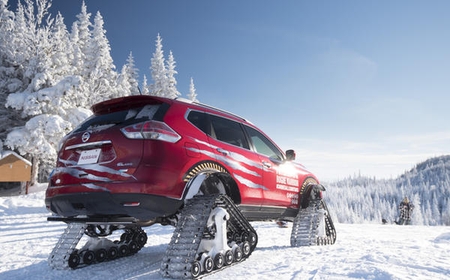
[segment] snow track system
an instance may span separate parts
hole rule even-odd
[[[255,248],[257,243],[257,233],[228,196],[224,195],[209,195],[207,196],[196,196],[188,201],[181,213],[177,226],[172,237],[161,265],[161,275],[168,278],[187,279],[202,277],[248,258]]]
[[[110,234],[115,230],[119,229],[119,227],[106,225],[95,225],[79,223],[68,223],[67,227],[51,253],[48,260],[50,267],[57,269],[77,268],[82,265],[88,265],[131,255],[136,253],[144,246],[147,241],[147,235],[139,226],[130,226],[122,228],[125,232],[121,235],[120,240],[112,241],[104,237]],[[75,248],[85,233],[90,237],[84,246],[80,249]]]
[[[336,231],[325,202],[321,199],[319,199],[310,201],[308,208],[300,209],[293,222],[291,237],[291,246],[295,247],[321,245],[330,245],[335,243],[336,239]]]
[[[194,279],[201,278],[228,267],[241,262],[250,256],[256,247],[258,240],[257,233],[235,204],[227,195],[221,194],[198,195],[188,200],[178,216],[176,227],[161,263],[160,272],[163,277],[179,279]],[[48,260],[50,267],[57,269],[72,269],[88,265],[131,255],[139,251],[147,241],[147,236],[140,226],[132,223],[126,224],[94,224],[70,221],[53,250]],[[301,208],[293,221],[291,237],[291,247],[335,244],[336,232],[325,203],[321,198],[310,199],[306,208]],[[120,240],[112,241],[105,237],[117,230],[123,230]],[[76,249],[79,242],[85,234],[90,238],[80,249]]]

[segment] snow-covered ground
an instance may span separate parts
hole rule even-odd
[[[450,279],[450,227],[405,226],[368,224],[336,224],[338,236],[337,243],[331,246],[293,248],[289,247],[290,228],[279,228],[272,222],[252,223],[259,235],[258,246],[248,260],[216,273],[203,279],[368,279]],[[133,256],[74,270],[52,270],[47,264],[47,258],[57,240],[66,226],[62,223],[45,221],[49,214],[44,207],[44,191],[37,191],[26,196],[10,197],[0,197],[0,279],[130,279],[160,279],[159,266],[172,233],[172,227],[154,226],[145,228],[148,235],[148,242],[142,250]]]

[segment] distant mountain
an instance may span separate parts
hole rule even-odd
[[[361,176],[351,177],[329,184],[325,195],[330,209],[337,220],[344,223],[374,222],[379,223],[383,218],[391,222],[398,220],[398,206],[403,197],[408,197],[415,206],[413,217],[413,224],[426,225],[450,225],[450,155],[431,158],[418,164],[414,168],[395,179],[383,180]]]
[[[413,168],[409,171],[402,175],[396,180],[398,185],[426,186],[431,186],[435,185],[437,186],[445,184],[447,181],[447,187],[449,186],[448,184],[450,177],[450,155],[442,156],[431,158],[423,162],[418,164]]]
[[[396,181],[396,186],[405,193],[413,194],[417,196],[415,203],[420,203],[424,222],[431,225],[438,224],[450,225],[450,155],[431,158],[417,165],[409,171],[399,177]]]

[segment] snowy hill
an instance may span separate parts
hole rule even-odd
[[[371,224],[336,224],[338,238],[336,244],[330,246],[293,248],[289,246],[290,228],[279,228],[272,222],[252,223],[259,235],[258,246],[248,260],[204,278],[209,279],[353,279],[447,279],[450,274],[450,265],[448,258],[450,247],[450,227],[406,226]],[[47,258],[57,240],[65,228],[63,223],[47,222],[45,218],[49,215],[44,206],[44,192],[40,191],[27,196],[7,197],[0,197],[0,243],[3,247],[0,251],[0,279],[133,279],[160,279],[159,266],[172,233],[173,227],[152,226],[145,229],[149,237],[146,246],[134,256],[74,270],[61,271],[53,270],[47,265]]]
[[[398,206],[401,200],[407,195],[416,207],[412,217],[414,225],[450,225],[450,156],[446,155],[429,159],[417,165],[409,171],[395,179],[378,179],[361,176],[351,177],[335,182],[327,184],[326,198],[329,205],[337,213],[335,217],[339,222],[348,223],[358,223],[365,222],[380,223],[383,218],[391,222],[398,220]]]
[[[409,179],[411,185],[418,185],[426,183],[428,185],[439,184],[443,183],[448,183],[450,176],[450,155],[443,155],[445,156],[436,157],[428,159],[423,162],[419,163],[413,168],[408,172],[399,177],[398,181],[402,181],[406,183]]]

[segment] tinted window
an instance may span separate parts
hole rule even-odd
[[[240,124],[231,120],[212,115],[209,115],[213,129],[211,132],[212,137],[214,137],[218,140],[225,142],[229,144],[244,148],[249,149],[249,146],[244,133]]]
[[[160,103],[156,105],[147,105],[142,107],[134,108],[96,116],[92,116],[85,121],[78,127],[75,130],[75,132],[79,131],[94,130],[102,128],[113,126],[119,124],[127,124],[139,121],[152,120],[160,107]]]
[[[273,143],[266,137],[258,131],[252,128],[245,126],[245,128],[257,153],[263,154],[272,159],[274,159],[282,161],[283,159],[283,155]]]
[[[207,128],[209,127],[208,122],[207,115],[204,113],[195,111],[191,111],[188,116],[187,118],[189,122],[190,122],[195,126],[205,133],[209,135],[210,135],[210,129]]]

